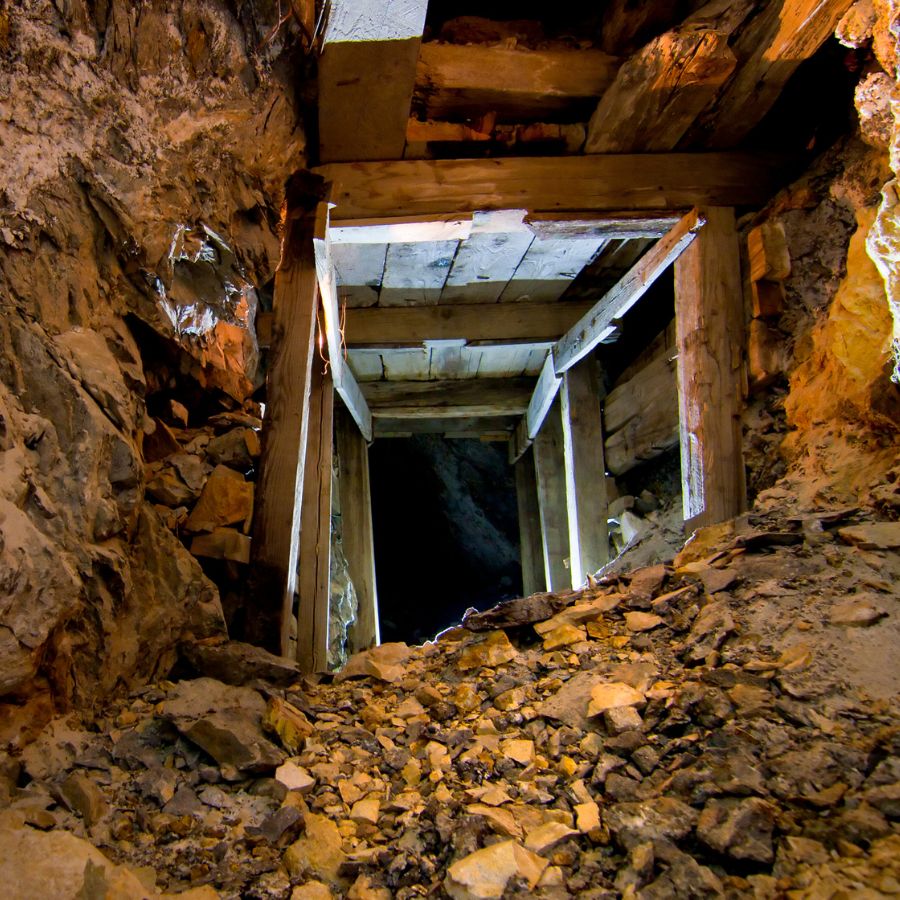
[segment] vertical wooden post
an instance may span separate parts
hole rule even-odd
[[[733,211],[729,208],[709,208],[702,211],[708,223],[675,263],[675,300],[678,355],[677,366],[681,443],[683,503],[686,530],[726,520],[740,513],[747,506],[740,419],[742,400],[743,305],[738,242]]]
[[[273,334],[267,383],[266,414],[263,427],[260,472],[256,488],[252,533],[250,594],[252,606],[248,611],[245,639],[276,653],[287,653],[290,620],[296,586],[300,522],[300,505],[306,451],[311,368],[318,293],[313,245],[317,204],[323,193],[323,179],[300,172],[290,178],[286,190],[284,229],[281,259],[275,278]]]
[[[303,501],[300,534],[299,563],[299,600],[297,620],[297,660],[303,673],[327,671],[327,659],[329,632],[333,436],[333,386],[330,374],[325,373],[323,360],[318,357],[313,361],[306,466],[303,487]]]
[[[539,504],[544,570],[548,590],[555,591],[567,589],[572,583],[567,565],[570,553],[566,504],[566,486],[562,422],[558,397],[553,404],[534,440],[533,445]]]
[[[529,449],[515,462],[515,473],[520,540],[520,551],[523,586],[523,594],[526,596],[546,589],[536,477],[533,451]]]
[[[339,408],[336,412],[336,433],[340,472],[339,483],[343,547],[358,602],[357,618],[349,633],[349,651],[354,653],[380,643],[380,632],[375,574],[374,543],[367,443],[349,412]]]
[[[607,493],[598,377],[594,357],[588,356],[565,373],[560,394],[564,446],[571,582],[573,589],[585,584],[587,573],[592,574],[608,562]]]

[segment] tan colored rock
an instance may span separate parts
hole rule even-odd
[[[534,629],[538,634],[543,635],[564,625],[580,625],[596,619],[600,616],[615,609],[622,602],[623,594],[612,594],[578,602],[543,622],[539,622],[534,625]]]
[[[900,549],[900,522],[878,522],[844,527],[839,529],[838,534],[846,543],[855,545],[865,550],[891,550]]]
[[[310,881],[303,885],[295,887],[292,892],[290,900],[333,900],[334,895],[329,887],[320,881]]]
[[[403,642],[389,642],[353,655],[335,677],[335,681],[339,683],[350,678],[370,676],[389,683],[400,681],[405,675],[404,663],[413,651]]]
[[[66,778],[60,786],[60,794],[68,807],[82,816],[88,829],[98,822],[106,813],[108,809],[108,804],[102,792],[98,786],[92,779],[82,772],[74,772]]]
[[[304,815],[305,833],[286,850],[283,859],[285,867],[292,878],[311,877],[334,886],[343,883],[339,871],[346,859],[342,846],[342,839],[336,824],[326,816],[308,812]]]
[[[601,824],[599,806],[595,801],[591,800],[586,802],[575,805],[574,809],[576,816],[576,823],[578,830],[582,833],[588,833],[600,828]]]
[[[490,806],[484,803],[468,804],[465,810],[471,815],[477,815],[487,820],[490,824],[494,831],[505,836],[518,839],[522,838],[523,834],[521,826],[512,812],[501,807]]]
[[[873,625],[889,614],[884,606],[870,597],[851,598],[851,599],[833,606],[829,615],[829,622],[833,625],[839,625],[861,627],[865,627]]]
[[[377,825],[380,812],[380,803],[377,797],[369,796],[354,803],[350,813],[350,820],[358,824],[364,824]]]
[[[543,647],[545,651],[549,651],[574,644],[587,639],[586,632],[582,629],[570,624],[563,624],[544,634],[543,637]]]
[[[348,900],[392,900],[393,895],[389,889],[385,887],[377,887],[373,885],[370,878],[365,875],[360,875],[351,887],[346,896]]]
[[[522,765],[527,765],[534,761],[535,755],[534,741],[523,739],[511,739],[500,742],[500,749],[503,755]]]
[[[221,527],[208,534],[201,533],[194,536],[191,542],[190,551],[194,556],[219,559],[226,559],[241,563],[248,564],[250,559],[251,538],[233,528]]]
[[[558,822],[548,822],[527,832],[525,839],[525,847],[534,852],[542,854],[551,849],[563,840],[579,833],[578,831]]]
[[[295,791],[301,794],[305,794],[312,790],[317,780],[305,769],[292,761],[288,760],[276,769],[274,778],[291,791]]]
[[[283,746],[291,753],[299,753],[306,739],[316,732],[304,713],[288,702],[277,697],[272,697],[268,702],[261,722],[267,731],[273,732],[278,736]]]
[[[664,620],[660,616],[649,613],[636,611],[625,613],[625,624],[629,631],[636,632],[642,632],[651,630],[663,624]]]
[[[643,693],[622,682],[615,682],[596,685],[591,691],[591,698],[588,708],[588,716],[598,715],[611,708],[626,706],[639,706],[644,704],[645,700]]]
[[[488,633],[484,639],[470,644],[464,648],[460,655],[457,665],[460,670],[467,671],[482,667],[495,667],[511,661],[517,657],[518,653],[503,630],[499,630]]]
[[[514,877],[521,878],[531,890],[536,886],[548,864],[545,860],[513,841],[509,840],[489,846],[474,852],[452,864],[448,869],[444,884],[448,894],[455,900],[489,900],[502,897],[507,884]]]
[[[248,523],[252,515],[253,508],[254,486],[251,482],[247,482],[242,474],[223,465],[218,465],[209,477],[198,501],[185,524],[185,530],[192,532],[211,532],[218,527],[239,523]]]

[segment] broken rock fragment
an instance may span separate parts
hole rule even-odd
[[[770,804],[758,798],[739,799],[711,799],[700,814],[697,826],[697,837],[704,843],[719,852],[740,860],[748,860],[760,863],[771,863],[774,858],[772,835],[775,817],[774,810]]]
[[[467,671],[482,667],[495,667],[511,661],[516,658],[518,654],[504,631],[498,630],[489,633],[483,640],[474,642],[465,647],[461,653],[457,664],[460,670]]]
[[[452,864],[448,869],[444,885],[447,892],[455,900],[488,900],[502,897],[507,885],[513,877],[522,879],[529,889],[534,889],[548,865],[548,861],[512,840],[494,844],[474,852]]]
[[[591,716],[599,715],[608,710],[619,707],[631,707],[643,705],[645,701],[644,694],[624,682],[614,682],[606,684],[598,684],[592,688],[587,714]]]

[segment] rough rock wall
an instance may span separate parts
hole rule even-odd
[[[292,98],[296,59],[287,29],[271,34],[278,13],[271,3],[234,4],[219,0],[144,3],[27,0],[0,6],[0,142],[4,149],[0,197],[0,698],[0,739],[48,712],[48,698],[85,704],[120,684],[160,675],[171,664],[178,638],[223,630],[217,591],[179,541],[162,524],[144,494],[145,374],[129,317],[136,317],[183,346],[194,362],[191,374],[203,384],[242,400],[254,387],[256,351],[252,325],[257,288],[270,280],[278,259],[277,217],[283,180],[302,162],[303,140]]]

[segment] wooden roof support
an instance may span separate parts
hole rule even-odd
[[[374,543],[367,444],[349,414],[339,409],[336,413],[336,438],[340,470],[339,479],[342,543],[358,602],[357,617],[348,634],[348,649],[352,653],[367,649],[380,642],[377,594],[375,576]]]
[[[333,414],[334,392],[331,378],[320,357],[313,361],[306,462],[303,483],[298,569],[297,660],[302,673],[324,672],[328,669],[330,583],[333,432]]]
[[[428,0],[332,0],[318,70],[319,92],[319,159],[325,162],[400,158],[403,152],[415,77],[415,72]]]
[[[317,278],[321,297],[325,335],[334,386],[366,440],[372,441],[371,414],[354,376],[344,360],[337,294],[337,278],[331,258],[328,236],[328,204],[323,202],[318,205],[313,240]]]
[[[526,344],[558,339],[591,308],[590,302],[570,302],[444,305],[425,307],[347,309],[344,329],[345,343],[351,348],[391,346],[420,346],[427,340],[465,339],[469,344],[515,343]]]
[[[566,482],[562,422],[558,400],[554,405],[534,443],[533,447],[538,495],[544,569],[547,589],[551,591],[559,591],[571,588],[571,578],[568,566],[570,554],[568,522],[566,499]]]
[[[452,418],[521,415],[525,412],[535,383],[533,378],[506,378],[435,381],[384,381],[363,383],[363,390],[375,417],[396,418]]]
[[[465,160],[410,160],[327,164],[313,170],[333,183],[332,199],[336,206],[331,219],[340,226],[346,220],[429,215],[459,214],[481,210],[526,209],[534,212],[651,210],[689,208],[696,205],[762,205],[777,189],[778,164],[757,154],[723,153],[686,154],[672,153],[569,157],[511,157]]]
[[[699,236],[675,264],[675,299],[678,358],[677,363],[685,530],[724,521],[740,513],[747,506],[741,435],[743,324],[743,304],[738,241],[732,209],[709,208],[702,211],[708,223]]]
[[[288,182],[281,259],[275,278],[273,341],[267,387],[267,406],[262,435],[262,455],[256,493],[252,529],[250,593],[254,604],[246,626],[246,639],[280,655],[287,652],[290,619],[296,587],[302,492],[306,454],[311,374],[318,295],[313,244],[317,206],[322,190],[321,180],[297,174]]]
[[[546,590],[546,580],[543,563],[543,554],[540,525],[540,512],[538,503],[537,486],[533,451],[524,455],[515,465],[515,474],[520,542],[520,553],[523,587],[523,595],[528,596],[536,592]]]

